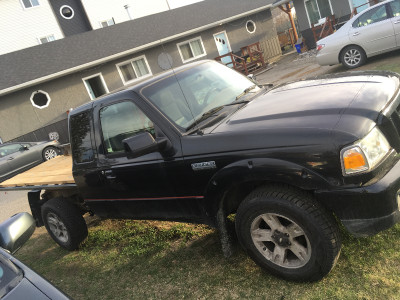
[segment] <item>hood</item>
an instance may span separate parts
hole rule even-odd
[[[214,128],[213,133],[251,131],[263,129],[280,128],[290,129],[294,132],[307,128],[343,131],[357,138],[363,137],[375,124],[380,112],[392,99],[399,86],[399,77],[393,73],[361,73],[354,72],[345,74],[333,75],[310,79],[284,85],[276,88],[258,97],[238,111],[225,122]]]

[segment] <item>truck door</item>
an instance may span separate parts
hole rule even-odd
[[[176,164],[180,164],[181,159],[170,157],[166,161],[159,152],[155,152],[131,159],[124,150],[123,139],[148,131],[155,138],[157,137],[156,126],[134,102],[126,100],[114,103],[99,108],[95,115],[99,117],[101,143],[98,147],[99,151],[99,164],[97,170],[98,183],[86,194],[85,199],[90,208],[98,215],[110,217],[173,219],[180,219],[187,216],[181,204],[182,199],[177,199],[169,171]]]

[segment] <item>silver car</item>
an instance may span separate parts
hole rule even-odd
[[[352,18],[333,34],[322,39],[317,42],[317,62],[321,65],[332,65],[340,63],[347,68],[356,68],[364,64],[367,58],[376,55],[390,51],[400,47],[400,0],[390,0],[378,4],[371,7],[356,15]]]
[[[0,146],[0,182],[1,182],[13,176],[38,164],[44,161],[46,161],[55,157],[60,153],[59,142],[57,141],[51,141],[47,142],[25,142],[7,143]]]

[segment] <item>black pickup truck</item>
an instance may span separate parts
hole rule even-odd
[[[30,204],[38,225],[45,225],[52,238],[65,249],[75,250],[89,233],[82,215],[88,212],[108,218],[155,219],[196,222],[213,226],[219,230],[225,254],[229,254],[229,237],[226,224],[227,216],[235,213],[235,226],[239,242],[255,262],[272,273],[290,280],[319,280],[332,269],[339,256],[341,245],[338,223],[342,223],[347,230],[356,236],[368,236],[390,227],[399,222],[400,161],[400,118],[399,75],[385,72],[351,73],[314,78],[272,88],[260,85],[217,62],[201,61],[172,70],[149,80],[113,93],[73,110],[68,118],[76,187],[45,191],[41,198],[39,190],[29,192]]]

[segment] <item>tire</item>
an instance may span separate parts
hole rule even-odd
[[[54,241],[64,248],[71,251],[76,250],[83,241],[84,241],[88,234],[88,230],[85,221],[77,207],[65,198],[53,198],[45,203],[42,207],[41,211],[44,224],[48,232]]]
[[[365,52],[361,47],[355,46],[349,46],[345,48],[341,52],[340,56],[340,60],[343,66],[349,69],[351,69],[359,67],[365,63],[367,57],[366,56]]]
[[[59,150],[57,148],[50,146],[48,147],[47,147],[43,150],[42,155],[44,161],[47,161],[59,155]]]
[[[299,281],[315,281],[319,280],[329,273],[334,266],[339,256],[341,245],[339,230],[335,219],[307,193],[287,186],[271,186],[257,189],[248,195],[238,208],[235,221],[236,231],[240,243],[247,253],[257,264],[271,273],[288,280]]]

